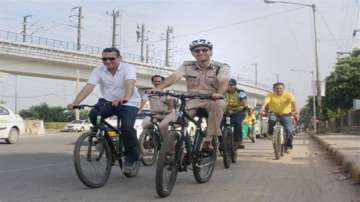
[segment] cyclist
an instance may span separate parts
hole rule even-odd
[[[234,142],[235,146],[241,149],[244,149],[243,140],[242,127],[242,123],[246,115],[245,109],[247,108],[247,96],[244,90],[238,89],[237,86],[237,81],[233,78],[229,80],[229,82],[228,89],[225,95],[226,105],[226,113],[230,114],[231,124],[233,125],[234,129]]]
[[[144,108],[143,107],[147,101],[149,101],[150,107],[150,111],[155,114],[154,117],[155,118],[159,121],[160,121],[159,125],[160,133],[164,138],[165,133],[167,132],[168,122],[175,119],[175,113],[173,112],[174,104],[174,100],[172,97],[168,97],[156,96],[156,95],[149,97],[148,94],[144,94],[143,98],[142,99],[142,107],[140,108]],[[163,76],[157,75],[155,75],[151,77],[151,79],[152,83],[155,88],[161,84],[165,79]],[[153,125],[150,117],[147,117],[143,120],[142,125],[143,129],[150,129],[154,126]],[[168,114],[169,116],[164,121],[164,119]],[[170,119],[172,120],[167,120]]]
[[[209,40],[202,39],[192,41],[189,47],[193,57],[197,60],[193,61],[185,61],[173,74],[166,78],[164,82],[152,90],[155,91],[160,91],[167,87],[171,86],[183,77],[186,79],[187,91],[189,95],[207,94],[212,96],[214,100],[207,100],[195,99],[189,100],[187,108],[190,115],[194,116],[199,109],[205,109],[208,113],[207,135],[204,141],[204,150],[213,151],[214,149],[211,143],[213,137],[221,134],[220,126],[225,106],[224,100],[218,99],[223,96],[227,89],[230,76],[230,67],[226,64],[211,60],[212,55],[213,45]]]
[[[287,135],[286,142],[287,149],[287,153],[290,153],[293,147],[293,131],[292,116],[295,116],[298,120],[298,113],[296,105],[295,97],[289,92],[285,91],[285,87],[284,83],[278,82],[273,85],[273,93],[271,93],[265,97],[264,102],[262,106],[260,111],[262,115],[265,115],[265,108],[268,106],[270,112],[275,113],[275,117],[269,117],[269,121],[268,134],[271,135],[273,134],[273,129],[275,125],[277,118],[281,124],[285,129]]]
[[[248,137],[254,137],[255,133],[256,113],[255,115],[254,109],[250,108],[249,107],[246,111],[246,116],[243,122],[243,126],[244,125],[248,126],[245,128],[248,128],[248,133],[247,131]]]
[[[101,93],[103,97],[99,99],[97,105],[103,105],[103,106],[100,112],[96,107],[91,110],[89,115],[91,123],[96,126],[97,115],[101,113],[105,117],[116,115],[121,122],[121,131],[124,136],[124,144],[126,152],[126,156],[124,164],[124,172],[129,173],[136,168],[136,164],[139,160],[139,156],[137,150],[137,140],[136,131],[133,126],[135,122],[140,100],[140,96],[135,86],[136,78],[136,68],[132,65],[121,62],[121,56],[119,50],[115,48],[105,48],[102,52],[102,58],[103,64],[96,67],[94,69],[91,73],[86,85],[83,88],[72,103],[68,105],[69,110],[74,108],[72,107],[79,105],[94,89],[97,84],[99,84]],[[112,106],[103,104],[107,101],[112,101]]]

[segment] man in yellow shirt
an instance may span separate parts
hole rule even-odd
[[[285,85],[280,82],[273,84],[273,92],[266,96],[263,104],[260,111],[262,115],[265,115],[265,108],[268,107],[270,112],[274,113],[276,116],[269,116],[269,121],[268,134],[272,135],[274,126],[277,119],[282,124],[286,132],[287,136],[286,146],[288,147],[288,153],[293,147],[293,126],[291,117],[294,115],[298,118],[298,114],[296,104],[295,97],[290,93],[285,91]]]

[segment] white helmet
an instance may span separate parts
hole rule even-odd
[[[199,40],[195,40],[189,45],[190,51],[193,51],[193,49],[200,46],[207,47],[211,50],[213,49],[213,44],[211,42],[204,39],[197,39]]]

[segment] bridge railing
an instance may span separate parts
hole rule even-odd
[[[98,47],[84,44],[80,44],[80,50],[77,50],[77,43],[48,38],[31,35],[25,35],[20,33],[12,32],[4,30],[0,30],[0,39],[15,42],[21,43],[25,43],[35,45],[71,51],[77,51],[88,54],[95,55],[100,55],[103,48]],[[141,62],[141,56],[136,54],[126,52],[122,52],[122,57],[126,60],[137,62]],[[148,57],[147,63],[152,65],[164,67],[165,65],[164,60],[152,57]],[[169,65],[173,66],[174,64]]]
[[[99,62],[99,58],[102,50],[102,48],[85,44],[81,44],[80,49],[81,50],[77,50],[77,44],[73,42],[65,41],[43,37],[36,36],[30,35],[25,35],[18,33],[4,30],[0,30],[0,39],[16,44],[19,47],[13,47],[16,52],[24,54],[33,54],[38,56],[42,56],[51,57],[60,60],[64,57],[68,60],[71,60],[75,62],[79,62],[88,63],[90,62],[95,64]],[[141,63],[145,64],[145,66],[149,66],[150,70],[148,71],[158,71],[162,70],[169,73],[174,69],[171,67],[165,67],[165,61],[157,58],[149,57],[147,62],[141,62],[141,56],[133,53],[122,52],[123,59],[128,62]],[[265,89],[271,89],[270,87],[264,84],[258,83],[252,80],[245,78],[241,78],[237,77],[240,83]],[[67,51],[74,52],[73,56],[71,58],[65,57],[68,56]],[[37,47],[44,47],[49,48],[49,50],[41,50]],[[60,51],[49,51],[51,49],[62,50]],[[180,65],[172,63],[171,66],[175,66]],[[33,48],[30,48],[31,45],[37,46]]]

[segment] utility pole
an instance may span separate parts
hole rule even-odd
[[[277,73],[276,76],[277,82],[280,82],[279,73]]]
[[[77,29],[77,50],[81,50],[81,37],[82,21],[82,17],[83,19],[82,12],[82,7],[80,6],[78,7],[71,8],[73,9],[71,10],[77,9],[79,14],[74,16],[78,18],[77,27],[76,25]]]
[[[15,102],[14,100],[15,104],[14,102],[15,106],[15,113],[19,112],[18,111],[18,78],[16,74],[15,76],[15,94],[14,98],[15,96]]]
[[[145,61],[147,64],[149,61],[149,44],[146,44],[146,48]]]
[[[257,87],[258,83],[258,64],[256,63],[254,63],[255,71],[255,84]]]
[[[79,70],[77,70],[76,73],[77,77],[76,78],[76,93],[78,94],[80,90],[80,82],[79,75],[80,77],[79,72]],[[78,120],[80,119],[80,116],[79,109],[76,109],[75,112],[75,119]]]
[[[112,10],[112,15],[111,13],[113,23],[112,26],[112,47],[116,47],[116,38],[118,34],[117,33],[117,29],[116,29],[118,25],[117,22],[117,20],[120,16],[120,12],[117,10],[118,11]]]
[[[315,65],[316,69],[315,73],[316,77],[316,86],[317,92],[316,90],[317,96],[317,104],[319,112],[318,115],[321,120],[322,118],[322,108],[321,99],[322,101],[321,94],[321,86],[320,75],[318,57],[318,44],[317,35],[316,16],[316,7],[314,4],[310,7],[312,7],[313,15],[314,34],[315,46]]]
[[[165,55],[165,66],[170,66],[170,61],[169,63],[170,56],[169,51],[170,53],[170,42],[171,38],[170,36],[173,32],[173,28],[169,26],[168,25],[166,32],[166,36],[165,40],[166,44]]]
[[[148,40],[146,39],[145,38],[145,24],[141,24],[141,28],[138,24],[137,27],[137,32],[136,30],[137,37],[137,41],[141,43],[141,51],[140,51],[141,53],[140,58],[141,62],[144,62],[144,44],[145,40]]]
[[[27,16],[23,16],[23,23],[22,36],[23,34],[22,42],[26,43],[24,42],[26,42],[27,30],[27,19],[32,17],[32,15],[25,15]]]

